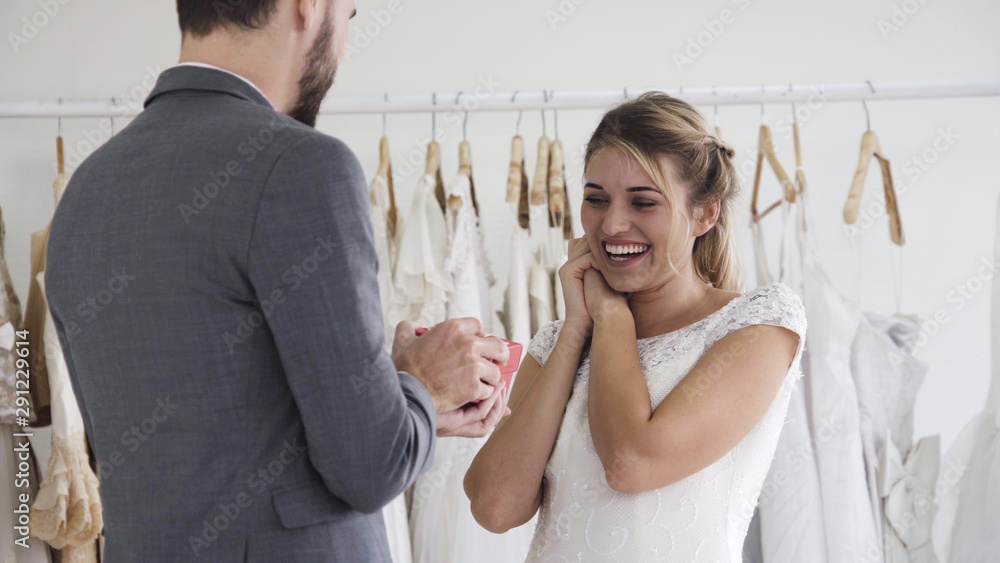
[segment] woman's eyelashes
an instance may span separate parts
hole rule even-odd
[[[631,203],[633,206],[642,209],[652,207],[658,205],[655,202],[642,199],[633,199]],[[584,198],[586,202],[593,206],[600,206],[605,204],[609,201],[605,198],[593,196],[589,196]]]

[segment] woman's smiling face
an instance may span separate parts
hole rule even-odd
[[[681,225],[675,225],[675,216],[667,200],[654,181],[636,159],[612,148],[604,148],[593,155],[585,170],[584,200],[581,207],[581,218],[588,242],[603,275],[611,288],[622,293],[635,293],[660,287],[676,274],[667,257],[672,255],[674,266],[681,272],[690,260],[694,237],[681,218]],[[658,159],[669,184],[675,187],[674,200],[683,216],[687,216],[688,187],[679,180],[676,167],[670,157],[662,156]]]

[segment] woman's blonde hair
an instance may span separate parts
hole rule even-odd
[[[696,239],[693,248],[692,262],[696,273],[701,279],[717,288],[741,292],[743,288],[732,220],[732,203],[739,192],[739,182],[733,162],[734,149],[715,135],[702,115],[690,104],[661,92],[647,92],[608,111],[603,117],[587,145],[584,163],[584,171],[596,153],[605,148],[614,148],[635,159],[656,183],[666,199],[674,215],[674,225],[682,217],[690,224],[689,219],[681,215],[665,173],[657,156],[669,155],[677,165],[681,180],[691,186],[690,196],[685,204],[689,216],[692,208],[705,205],[716,199],[720,202],[720,214],[714,227]],[[668,254],[669,265],[677,270]]]

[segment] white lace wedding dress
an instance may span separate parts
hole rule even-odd
[[[801,300],[789,286],[779,282],[759,287],[739,296],[708,317],[681,329],[638,341],[639,356],[654,409],[717,340],[734,331],[757,323],[785,327],[800,335],[800,343],[779,392],[760,421],[735,448],[708,467],[672,485],[638,494],[620,494],[609,487],[589,429],[587,397],[590,355],[583,357],[544,478],[544,490],[538,523],[527,561],[534,562],[646,562],[657,561],[740,562],[744,538],[777,444],[792,392],[802,372],[799,365],[805,342],[806,318]],[[532,339],[527,351],[541,364],[545,364],[564,321],[558,320],[547,325]]]

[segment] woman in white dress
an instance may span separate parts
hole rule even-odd
[[[806,324],[802,302],[788,286],[775,282],[742,295],[732,230],[731,202],[739,190],[732,149],[717,139],[704,119],[689,104],[661,93],[647,93],[608,112],[588,143],[585,161],[586,184],[581,216],[586,236],[571,242],[568,261],[559,271],[566,302],[566,318],[547,324],[532,340],[510,395],[511,412],[480,452],[466,476],[465,487],[478,522],[498,533],[527,521],[541,510],[528,561],[739,561],[744,537],[784,421],[789,397],[799,376]]]

